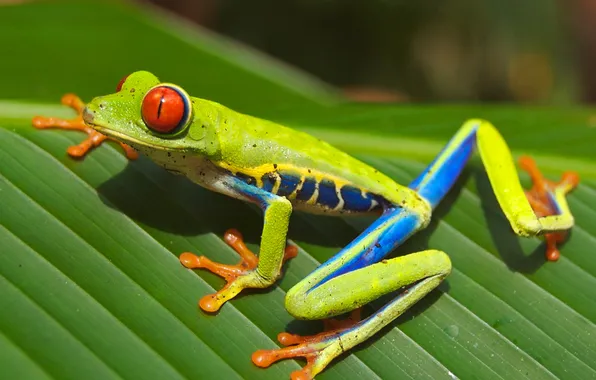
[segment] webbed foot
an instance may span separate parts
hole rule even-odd
[[[301,357],[306,359],[307,363],[301,370],[295,371],[291,374],[291,380],[309,380],[322,371],[335,358],[344,352],[341,339],[342,334],[357,326],[361,320],[361,309],[357,309],[352,312],[350,317],[346,319],[328,319],[324,321],[325,327],[324,331],[318,334],[310,336],[303,336],[286,333],[285,332],[278,334],[278,341],[283,345],[288,347],[270,350],[259,350],[253,353],[252,358],[253,363],[258,366],[264,368],[268,367],[275,362],[280,360]]]
[[[566,194],[575,188],[579,182],[579,176],[574,172],[564,172],[560,181],[555,182],[545,179],[532,158],[524,156],[519,159],[520,167],[528,173],[532,180],[533,184],[531,189],[525,191],[526,195],[531,206],[537,216],[540,217],[559,214],[559,209],[554,195],[556,191],[561,191]],[[569,231],[545,233],[544,237],[546,241],[546,250],[545,255],[547,260],[552,261],[557,261],[561,255],[557,245],[566,240]]]
[[[204,256],[198,256],[189,252],[182,253],[179,258],[181,263],[187,268],[192,269],[206,269],[224,278],[228,283],[216,293],[204,296],[200,301],[199,305],[204,311],[211,312],[215,312],[220,309],[223,304],[234,297],[242,290],[246,288],[261,288],[271,285],[264,282],[255,270],[260,259],[252,252],[248,248],[245,244],[241,233],[233,228],[225,232],[223,240],[241,256],[241,262],[236,265],[231,265],[216,263]],[[297,247],[293,245],[287,245],[283,259],[284,262],[296,256],[298,252]]]
[[[138,157],[138,153],[131,147],[115,139],[106,136],[96,131],[84,123],[82,113],[85,106],[84,102],[77,96],[73,94],[66,94],[61,98],[61,103],[73,109],[77,112],[77,116],[69,120],[58,118],[37,116],[32,119],[32,123],[34,127],[39,129],[56,128],[71,130],[79,130],[85,132],[88,136],[84,141],[77,145],[71,146],[67,149],[67,153],[72,157],[77,158],[83,158],[91,149],[100,145],[106,140],[112,140],[118,142],[124,151],[128,159],[134,160]]]

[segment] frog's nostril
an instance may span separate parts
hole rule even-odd
[[[93,111],[89,110],[86,106],[83,111],[83,119],[86,123],[91,124],[93,123],[94,115]]]

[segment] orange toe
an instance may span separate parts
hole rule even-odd
[[[58,118],[37,116],[32,119],[32,125],[36,128],[41,129],[52,128],[81,131],[89,135],[84,141],[77,145],[68,148],[67,152],[71,157],[78,158],[82,158],[94,148],[99,146],[106,140],[112,140],[118,142],[123,149],[128,159],[134,160],[138,157],[138,153],[131,147],[113,138],[104,135],[96,131],[91,127],[85,124],[82,115],[85,105],[80,98],[73,94],[67,94],[62,97],[61,103],[73,109],[77,112],[77,116],[72,119],[64,119]]]
[[[204,296],[199,302],[200,308],[208,312],[216,312],[222,307],[224,303],[235,297],[241,290],[247,287],[253,287],[255,283],[247,282],[241,278],[248,275],[254,275],[254,270],[258,265],[259,259],[245,244],[241,233],[233,228],[224,233],[224,241],[234,249],[239,255],[241,259],[239,264],[231,265],[213,262],[208,258],[204,256],[198,256],[189,252],[182,253],[179,257],[181,264],[185,267],[191,269],[205,269],[225,279],[227,284],[216,293]],[[295,256],[297,252],[297,248],[293,246],[289,246],[284,255],[284,261]]]
[[[557,205],[553,203],[552,196],[556,191],[567,193],[577,186],[579,182],[579,177],[577,173],[573,172],[564,172],[559,182],[555,182],[545,179],[532,158],[525,156],[519,159],[520,166],[530,174],[533,183],[531,188],[525,192],[531,206],[537,216],[541,217],[555,215],[559,213]],[[557,261],[561,255],[557,245],[564,242],[568,234],[566,230],[560,232],[546,233],[544,236],[546,243],[545,258],[549,261]]]

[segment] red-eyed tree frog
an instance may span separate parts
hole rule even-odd
[[[151,72],[139,71],[124,78],[118,85],[116,93],[96,98],[86,105],[74,95],[66,95],[62,101],[80,114],[73,120],[37,117],[32,121],[37,128],[57,127],[85,130],[90,136],[83,143],[67,150],[72,156],[81,157],[108,137],[121,143],[128,157],[135,158],[138,150],[170,172],[184,175],[201,186],[257,205],[264,211],[264,224],[258,257],[245,246],[239,232],[230,229],[224,238],[242,257],[239,265],[218,264],[190,253],[180,254],[180,261],[185,267],[206,269],[225,278],[227,283],[221,290],[200,300],[199,305],[204,311],[215,312],[244,289],[269,287],[280,277],[283,262],[297,254],[295,245],[285,246],[290,215],[293,210],[334,215],[376,214],[380,217],[351,243],[292,288],[286,295],[285,306],[291,315],[300,319],[324,319],[355,311],[352,318],[330,330],[309,338],[283,333],[277,337],[286,348],[256,351],[251,358],[257,366],[266,367],[281,359],[305,356],[308,365],[292,374],[292,379],[312,379],[336,357],[372,336],[436,287],[451,272],[451,262],[446,253],[432,249],[390,259],[383,258],[413,234],[429,225],[433,210],[454,184],[473,152],[478,151],[497,199],[514,232],[521,236],[546,235],[548,260],[557,260],[559,253],[556,246],[575,222],[564,196],[578,184],[578,176],[573,172],[564,173],[558,184],[544,179],[528,157],[520,161],[521,167],[529,172],[534,182],[533,188],[524,194],[510,151],[501,135],[488,121],[476,119],[467,120],[432,163],[408,186],[399,185],[387,176],[317,138],[275,123],[235,112],[218,103],[189,96],[180,86],[161,82]],[[362,321],[356,310],[381,296],[398,290],[397,297]]]

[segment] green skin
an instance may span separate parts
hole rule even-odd
[[[239,185],[235,173],[242,173],[258,179],[266,173],[281,169],[290,170],[300,176],[313,175],[319,180],[328,178],[338,186],[348,185],[383,198],[392,207],[405,210],[405,214],[417,218],[411,233],[427,226],[434,206],[412,189],[398,184],[383,174],[326,143],[309,135],[268,121],[237,113],[217,103],[192,97],[192,112],[188,126],[173,135],[158,134],[146,127],[141,115],[141,107],[145,93],[162,82],[149,72],[135,72],[128,77],[118,93],[92,99],[83,112],[84,122],[98,131],[133,146],[169,171],[187,176],[191,180],[209,189],[259,205],[264,210],[264,224],[257,268],[241,275],[225,290],[214,311],[245,288],[261,288],[269,286],[280,276],[290,215],[293,209],[316,213],[340,214],[352,212],[341,207],[330,208],[312,201],[299,201],[293,196],[279,196],[258,188]],[[450,273],[451,264],[447,254],[436,250],[420,252],[369,265],[327,280],[362,249],[345,250],[291,289],[286,296],[286,307],[293,316],[303,319],[319,319],[341,314],[357,308],[383,295],[409,285],[415,284],[394,301],[370,318],[345,331],[340,339],[328,339],[318,348],[319,354],[307,371],[311,377],[322,370],[333,358],[370,337],[433,289]],[[555,221],[536,217],[525,199],[508,149],[494,128],[487,122],[474,120],[465,124],[445,150],[447,155],[473,127],[478,129],[479,149],[497,197],[514,230],[521,235],[536,235],[548,231],[568,229],[574,222],[564,202],[563,214]],[[389,218],[360,239],[365,247],[372,246],[404,215]],[[564,191],[557,193],[558,201],[564,201]],[[486,148],[488,140],[495,148]],[[445,159],[439,156],[437,162]]]

